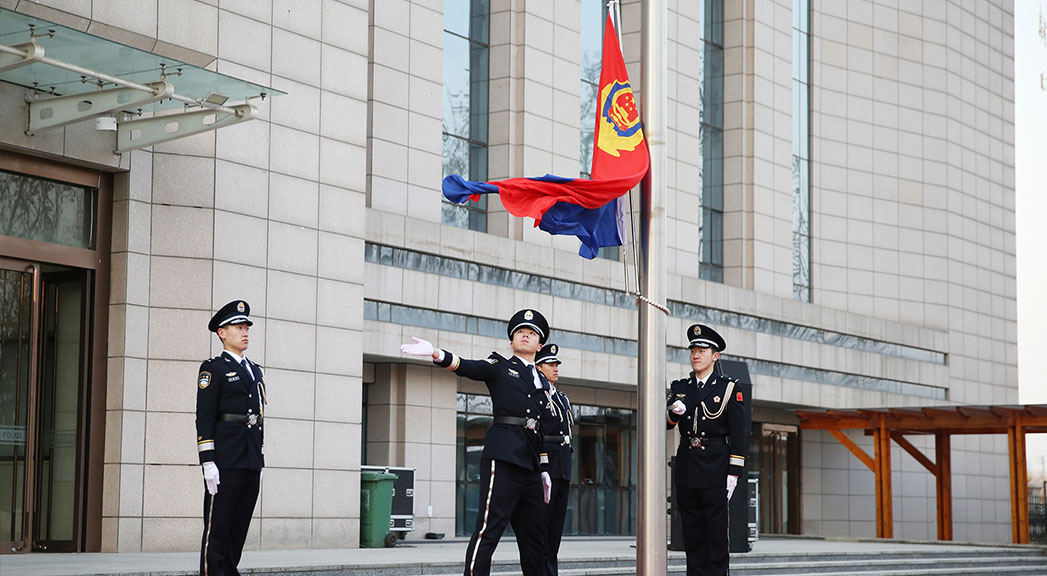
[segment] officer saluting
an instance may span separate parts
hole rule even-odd
[[[671,429],[678,424],[681,438],[674,465],[675,481],[673,496],[681,511],[688,576],[710,575],[723,576],[728,574],[729,553],[728,530],[728,502],[742,472],[748,441],[743,406],[746,400],[733,379],[717,374],[713,367],[726,346],[724,339],[708,326],[697,324],[687,330],[692,371],[688,378],[672,381],[667,399],[667,427]]]
[[[540,451],[542,440],[539,434],[540,419],[545,417],[547,380],[533,366],[535,354],[549,335],[548,322],[538,311],[519,310],[510,320],[507,330],[514,356],[506,358],[493,351],[486,360],[465,360],[445,350],[436,349],[427,341],[412,337],[414,344],[404,344],[400,349],[405,354],[431,357],[436,365],[445,367],[463,377],[486,382],[493,405],[493,425],[487,432],[481,460],[481,489],[477,522],[468,547],[465,562],[465,576],[486,576],[490,574],[491,557],[507,525],[511,524],[516,534],[524,576],[543,576],[545,572],[545,546],[543,501],[549,503],[551,482],[547,471],[548,456]]]
[[[253,323],[249,319],[250,307],[245,301],[237,300],[224,305],[210,320],[208,328],[221,339],[224,349],[221,355],[204,361],[201,365],[198,380],[196,419],[198,451],[206,487],[204,498],[204,530],[202,542],[200,573],[205,576],[238,575],[238,566],[257,498],[264,460],[263,453],[263,417],[266,400],[262,368],[243,356],[248,346],[249,328]]]
[[[549,383],[547,411],[543,414],[541,431],[544,442],[544,450],[549,456],[549,472],[552,483],[551,496],[547,507],[546,538],[547,553],[546,572],[547,576],[556,576],[558,572],[557,556],[561,541],[568,502],[572,465],[572,435],[573,415],[568,397],[556,387],[558,380],[558,369],[561,362],[557,356],[559,348],[556,344],[545,344],[536,356],[536,364]]]

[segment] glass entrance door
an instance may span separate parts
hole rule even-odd
[[[0,552],[43,551],[77,551],[82,522],[83,430],[87,366],[86,328],[88,324],[90,271],[0,259],[0,547]]]
[[[776,534],[800,534],[799,501],[800,495],[799,490],[800,460],[798,427],[790,425],[754,422],[750,457],[752,469],[759,471],[759,529],[761,533]]]
[[[28,426],[31,382],[35,378],[33,356],[36,351],[33,342],[34,328],[37,320],[35,305],[39,272],[38,267],[14,261],[0,259],[0,546],[2,551],[22,551],[26,542],[25,525],[28,519],[25,511],[28,443]]]

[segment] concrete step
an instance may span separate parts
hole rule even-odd
[[[871,554],[733,555],[731,562],[731,574],[743,576],[883,576],[1043,576],[1047,575],[1047,557],[1042,550],[1007,549],[993,552],[898,552]],[[595,559],[561,562],[559,571],[562,576],[630,576],[636,574],[633,559]],[[517,565],[503,563],[492,566],[492,574],[499,576],[522,576]],[[684,576],[686,572],[684,557],[670,557],[667,574],[671,576]],[[425,571],[419,574],[446,573]]]

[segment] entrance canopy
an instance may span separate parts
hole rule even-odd
[[[827,430],[875,473],[877,538],[893,538],[890,449],[892,439],[936,477],[938,512],[938,540],[952,540],[952,519],[950,437],[955,434],[1008,434],[1013,543],[1029,543],[1029,519],[1025,438],[1026,433],[1047,432],[1047,405],[1010,405],[1006,406],[963,406],[845,410],[797,410],[802,429]],[[934,461],[921,452],[906,439],[906,435],[925,434],[935,436],[935,456]],[[875,454],[871,457],[842,431],[859,428],[874,437]]]
[[[285,94],[277,90],[191,65],[11,10],[0,8],[0,80],[33,89],[25,132],[29,134],[93,118],[106,117],[95,124],[98,130],[117,132],[117,154],[252,119],[258,114],[251,100]]]

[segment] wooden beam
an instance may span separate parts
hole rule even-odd
[[[892,439],[930,472],[934,475],[938,474],[937,465],[928,458],[907,440],[902,433],[893,430],[889,432]]]
[[[953,540],[952,527],[951,469],[951,437],[945,433],[937,433],[935,447],[938,472],[936,476],[938,540],[946,541]]]
[[[872,471],[876,472],[876,467],[874,459],[867,454],[863,449],[841,431],[834,429],[830,429],[829,432],[854,455]]]
[[[1025,445],[1025,432],[1023,426],[1023,414],[1015,412],[1013,424],[1008,431],[1008,440],[1011,490],[1012,528],[1012,541],[1017,544],[1029,544],[1029,519],[1027,467]]]
[[[874,430],[875,448],[876,501],[877,507],[877,538],[893,538],[893,522],[891,472],[890,434],[886,424],[886,420],[882,415],[879,419],[879,426]]]

